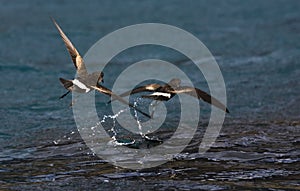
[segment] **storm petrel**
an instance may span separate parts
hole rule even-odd
[[[197,88],[195,88],[187,86],[180,86],[182,80],[175,78],[170,81],[170,82],[163,85],[152,83],[154,84],[150,84],[138,87],[123,93],[118,96],[123,97],[130,95],[142,92],[154,92],[151,94],[141,96],[144,98],[152,99],[158,101],[167,101],[169,100],[177,94],[185,93],[186,94],[194,97],[200,100],[201,99],[206,102],[211,104],[227,113],[229,113],[229,111],[226,106],[219,101],[218,100],[207,93]],[[115,100],[116,99],[112,99],[112,100],[107,103],[109,103]]]
[[[74,46],[68,38],[64,33],[60,27],[52,17],[52,20],[54,24],[59,32],[61,37],[64,42],[67,49],[70,55],[75,67],[76,68],[78,77],[72,80],[65,79],[63,78],[59,78],[59,79],[62,84],[68,91],[68,92],[64,94],[59,98],[62,98],[72,91],[74,91],[80,93],[87,93],[93,90],[95,90],[105,94],[112,97],[112,98],[117,100],[124,104],[125,104],[133,108],[151,119],[150,115],[147,114],[137,108],[133,105],[129,103],[125,100],[107,88],[98,83],[103,82],[103,76],[104,76],[103,72],[95,72],[91,74],[88,73],[83,59],[78,52]]]

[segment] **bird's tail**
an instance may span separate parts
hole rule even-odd
[[[62,84],[66,89],[71,91],[72,85],[73,87],[73,82],[71,80],[67,80],[63,78],[59,78],[59,79]]]
[[[68,91],[69,92],[67,92],[61,96],[60,97],[61,100],[63,98],[70,93],[71,90],[72,92],[73,82],[71,80],[67,80],[63,78],[59,78],[59,79],[62,84]]]

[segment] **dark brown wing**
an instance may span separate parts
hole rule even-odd
[[[120,102],[133,108],[144,115],[150,118],[151,118],[151,116],[145,113],[137,108],[131,104],[129,103],[121,97],[117,95],[107,88],[98,84],[97,86],[92,86],[90,87],[100,92],[101,93],[103,93],[110,96],[114,99],[120,101]]]
[[[87,75],[87,71],[83,60],[82,58],[76,49],[68,38],[64,33],[60,27],[52,17],[52,20],[54,24],[58,30],[60,34],[60,35],[64,42],[66,47],[77,70],[79,76],[82,76]]]
[[[101,72],[97,80],[97,83],[102,82],[104,82],[103,77],[104,77],[104,73],[102,72]]]
[[[182,86],[177,88],[173,91],[169,91],[172,93],[178,93],[176,94],[184,93],[197,98],[200,99],[204,100],[204,101],[209,103],[226,112],[229,113],[229,111],[224,104],[223,104],[215,98],[210,95],[207,93],[197,88],[194,88],[186,86]]]
[[[132,90],[127,91],[119,95],[121,97],[125,97],[129,95],[138,93],[143,92],[153,92],[157,90],[157,89],[161,87],[161,85],[157,84],[150,84],[148,85],[142,86],[135,88]],[[108,103],[110,103],[116,99],[112,98]]]

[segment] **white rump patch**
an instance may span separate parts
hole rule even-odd
[[[81,89],[85,90],[86,92],[86,93],[90,91],[92,89],[89,88],[84,84],[78,80],[76,79],[75,79],[71,82],[73,82],[73,84],[77,86]]]
[[[150,94],[150,96],[163,96],[169,98],[171,97],[171,94],[169,93],[157,92],[153,92],[155,93]]]

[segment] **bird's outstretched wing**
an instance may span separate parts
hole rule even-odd
[[[58,31],[59,31],[60,35],[64,42],[66,47],[77,70],[79,76],[83,76],[88,74],[83,60],[82,58],[74,46],[68,38],[64,33],[60,27],[52,17],[52,20]]]
[[[114,99],[120,101],[120,102],[133,108],[144,115],[150,118],[152,117],[148,114],[142,111],[131,104],[129,103],[121,97],[114,93],[109,89],[105,87],[98,84],[97,86],[92,86],[90,87],[100,92],[101,93],[103,93],[110,96]]]
[[[119,95],[121,97],[125,97],[129,95],[138,93],[143,92],[153,92],[162,86],[158,84],[150,84],[148,85],[142,86],[135,88],[132,90],[127,91]],[[112,98],[108,103],[110,103],[115,100],[113,97]]]
[[[224,111],[227,113],[229,113],[229,111],[227,107],[218,100],[207,93],[197,88],[194,88],[186,86],[182,86],[177,88],[173,91],[169,91],[172,93],[181,94],[179,93],[184,93],[188,95],[192,96],[196,98],[201,99],[206,102],[211,104]]]

